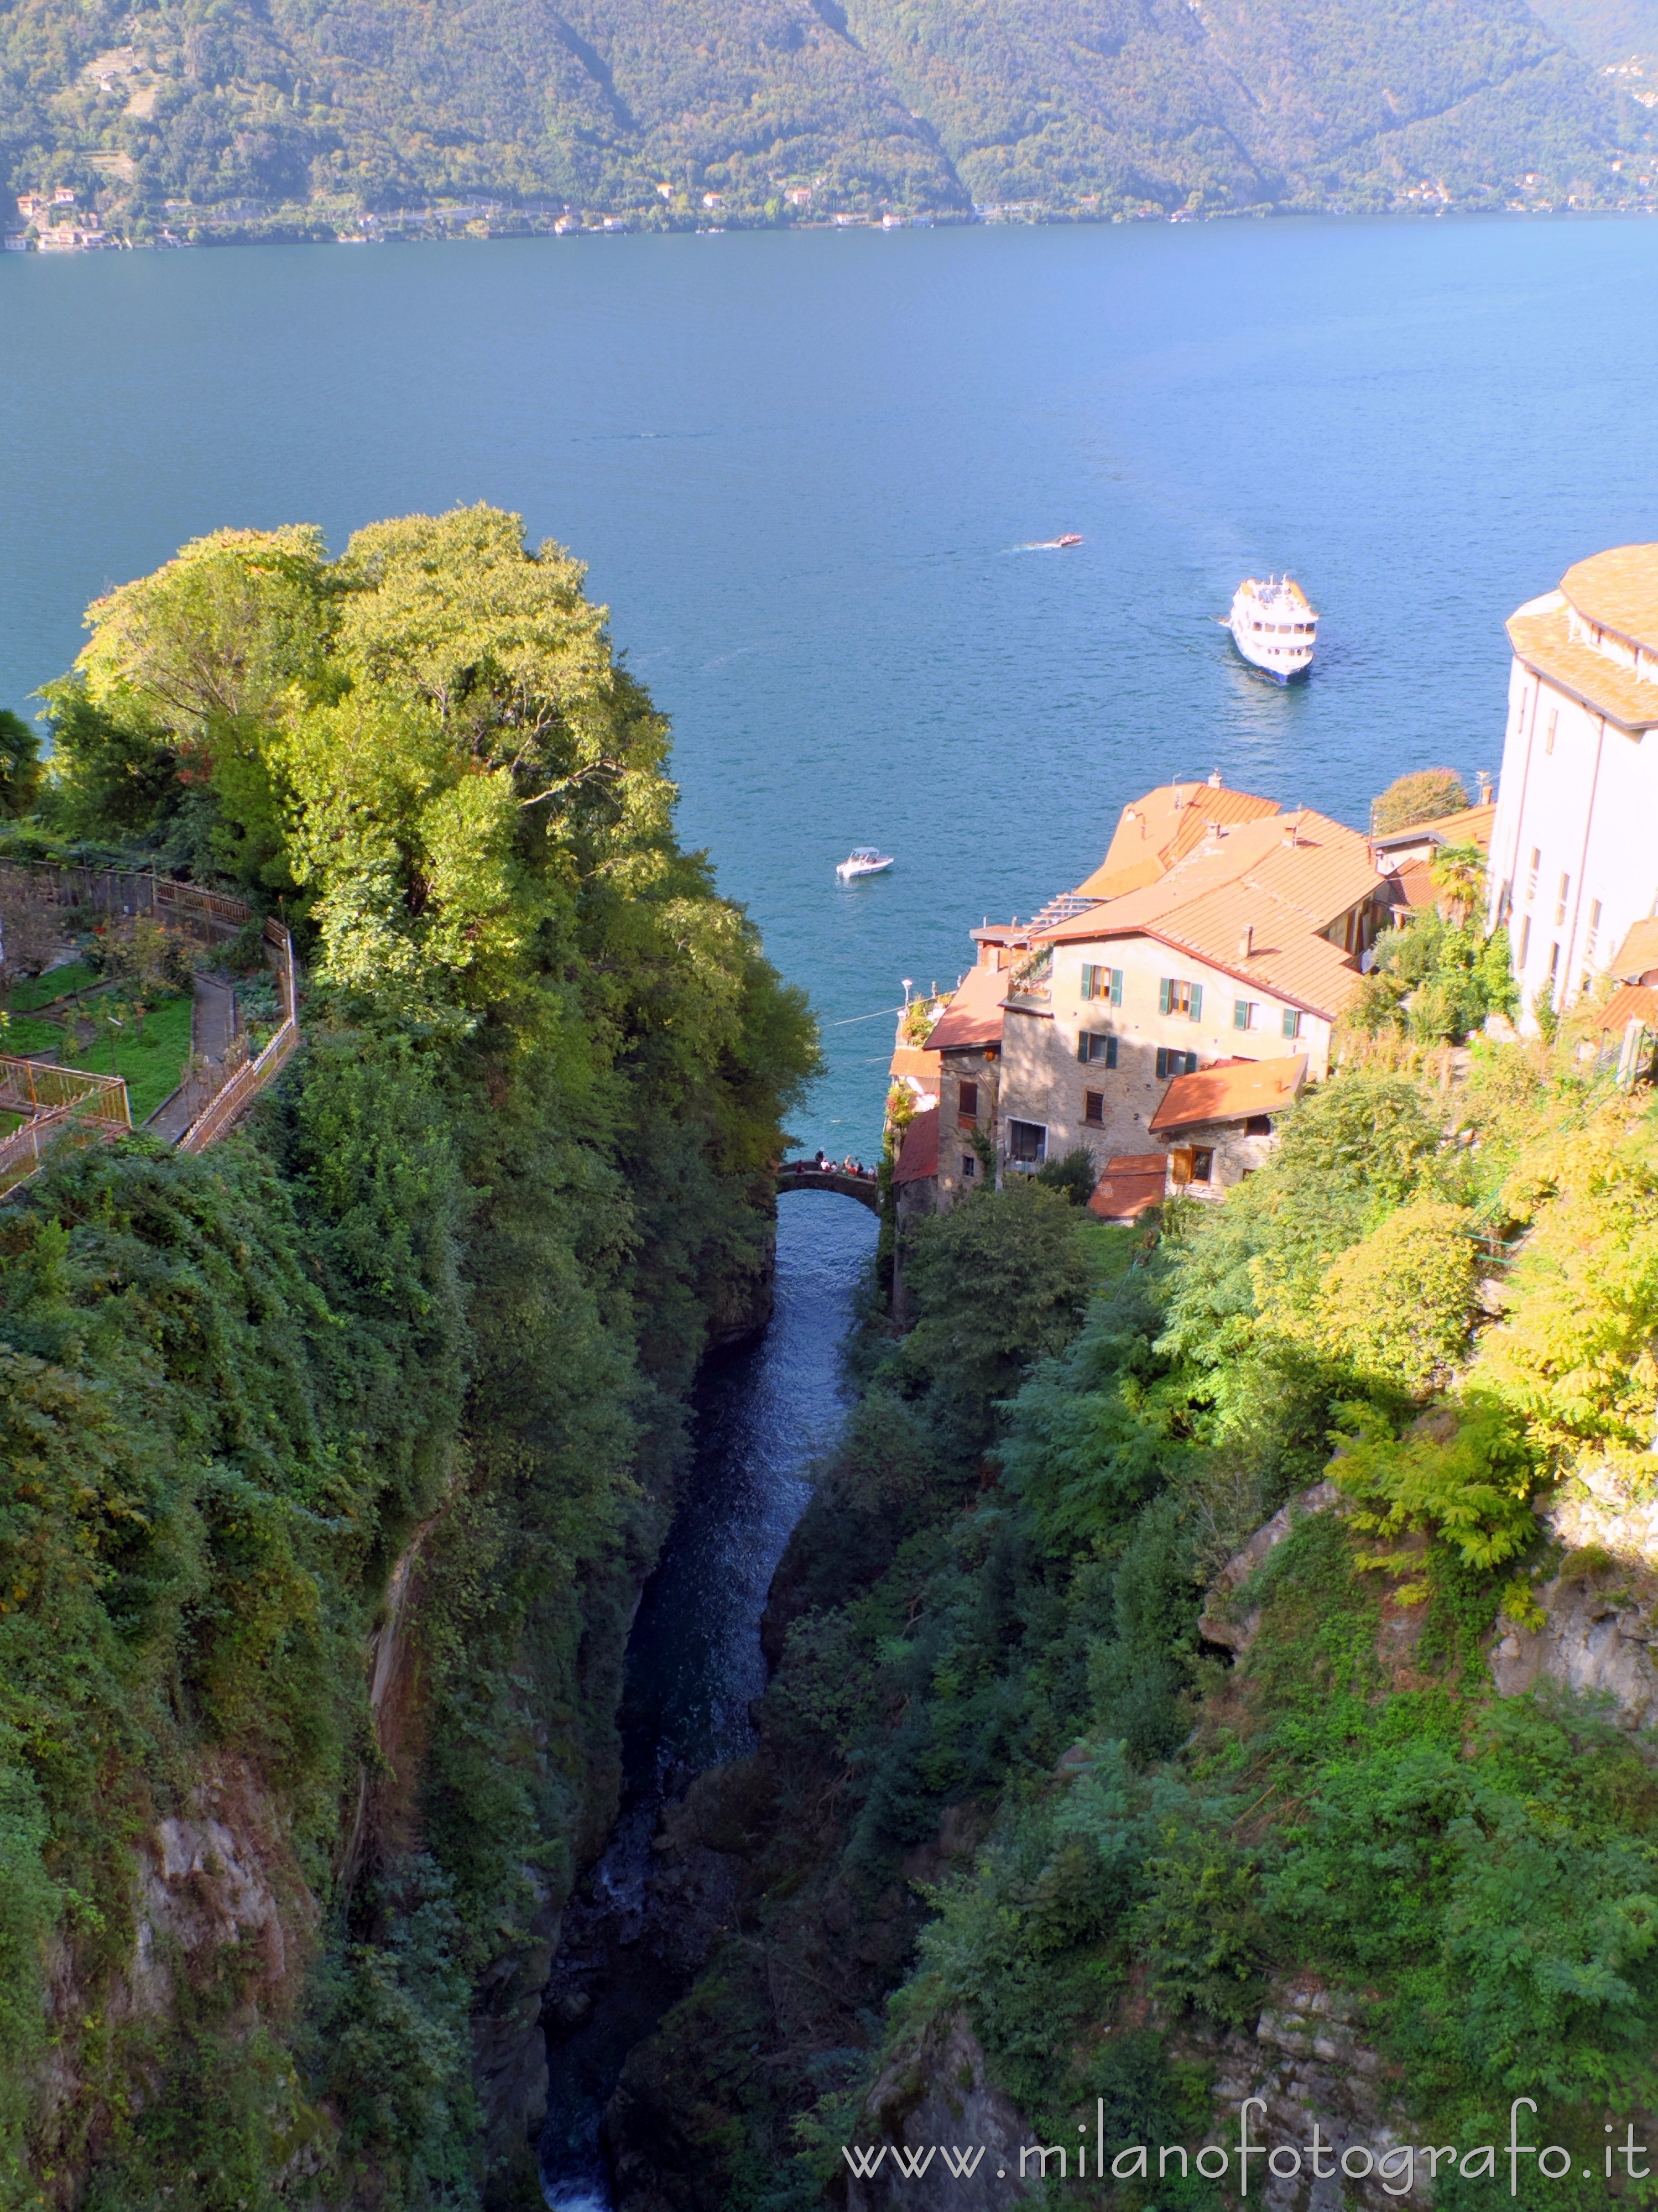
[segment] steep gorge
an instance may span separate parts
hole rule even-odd
[[[613,1820],[621,1771],[615,1719],[626,1629],[686,1470],[690,1389],[707,1345],[765,1316],[773,1231],[765,1169],[815,1050],[805,1005],[767,967],[751,927],[674,843],[664,724],[616,664],[575,563],[487,508],[375,526],[332,562],[313,532],[221,534],[100,603],[78,668],[53,690],[54,785],[25,845],[143,853],[288,912],[307,971],[304,1053],[245,1132],[197,1160],[142,1138],[52,1166],[0,1218],[0,1328],[9,1472],[0,1613],[0,2042],[3,2202],[249,2209],[306,2203],[534,2204],[542,1990],[564,1899]]]

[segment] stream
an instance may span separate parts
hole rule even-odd
[[[788,1198],[779,1208],[775,1314],[760,1341],[714,1364],[698,1388],[696,1459],[659,1562],[645,1589],[628,1644],[621,1714],[624,1793],[608,1847],[568,1907],[547,2002],[550,2108],[540,2148],[544,2196],[555,2212],[610,2212],[614,2200],[601,2120],[628,2054],[684,1990],[689,1978],[673,1958],[670,1930],[654,1924],[646,1887],[652,1841],[665,1803],[682,1795],[700,1771],[745,1755],[756,1741],[749,1709],[768,1679],[759,1632],[770,1583],[789,1535],[808,1501],[808,1464],[832,1438],[845,1407],[837,1354],[851,1321],[853,1293],[878,1236],[875,1215],[851,1199],[811,1193]]]

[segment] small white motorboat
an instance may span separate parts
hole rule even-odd
[[[847,858],[837,865],[836,874],[843,881],[884,872],[894,865],[893,856],[883,855],[874,846],[853,848]]]

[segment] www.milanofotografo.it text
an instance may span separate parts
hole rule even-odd
[[[1535,2100],[1521,2097],[1511,2103],[1507,2144],[1418,2146],[1389,2141],[1378,2148],[1351,2142],[1340,2149],[1324,2140],[1315,2120],[1309,2143],[1277,2142],[1250,2139],[1251,2111],[1266,2117],[1266,2105],[1259,2097],[1243,2100],[1236,2145],[1205,2144],[1190,2154],[1184,2146],[1130,2144],[1112,2149],[1106,2143],[1104,2100],[1098,2100],[1090,2142],[1089,2122],[1078,2122],[1082,2144],[1029,2144],[1000,2153],[1005,2160],[1017,2159],[1017,2173],[1005,2162],[993,2169],[998,2179],[1139,2179],[1196,2173],[1215,2181],[1236,2169],[1236,2184],[1242,2197],[1268,2174],[1280,2182],[1300,2178],[1363,2179],[1374,2175],[1385,2192],[1402,2197],[1412,2191],[1419,2169],[1436,2179],[1442,2166],[1469,2179],[1507,2180],[1510,2196],[1517,2196],[1523,2160],[1537,2161],[1523,2170],[1558,2182],[1573,2172],[1574,2155],[1564,2147],[1521,2142],[1518,2115],[1522,2107],[1536,2114]],[[975,2179],[987,2152],[985,2145],[908,2146],[886,2143],[841,2146],[853,2176],[872,2179],[888,2159],[901,2179],[919,2179],[938,2157],[941,2171],[958,2180]],[[1648,2178],[1647,2146],[1636,2143],[1632,2123],[1623,2142],[1608,2142],[1604,2148],[1604,2177]],[[1594,2179],[1592,2166],[1581,2167],[1583,2179]]]

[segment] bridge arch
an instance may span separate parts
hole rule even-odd
[[[873,1176],[858,1176],[840,1169],[820,1170],[811,1164],[786,1164],[776,1171],[776,1187],[779,1196],[792,1191],[823,1191],[848,1196],[878,1213],[881,1203],[879,1181]]]

